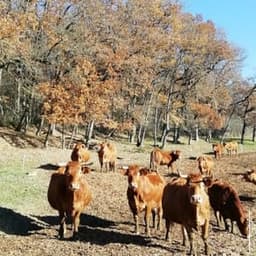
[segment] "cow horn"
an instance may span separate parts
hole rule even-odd
[[[67,166],[68,162],[60,162],[56,164],[58,167],[63,167]]]
[[[189,176],[186,174],[181,174],[179,171],[179,177],[183,178],[187,178]]]

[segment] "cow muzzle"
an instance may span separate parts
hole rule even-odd
[[[132,189],[134,192],[136,190],[138,186],[136,185],[138,184],[133,183],[129,183],[129,185],[128,185],[130,189]]]
[[[78,183],[72,183],[69,185],[69,189],[72,191],[74,191],[79,190],[80,186]]]
[[[202,195],[196,194],[194,195],[192,195],[190,199],[191,204],[201,204],[203,201],[202,197],[200,196]]]

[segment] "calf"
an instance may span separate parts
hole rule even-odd
[[[158,148],[155,148],[150,154],[150,169],[156,170],[157,172],[159,164],[160,165],[167,165],[169,171],[170,166],[172,170],[173,172],[173,162],[174,162],[179,159],[181,155],[181,151],[178,150],[174,151],[164,151]],[[178,173],[179,175],[179,172]]]
[[[202,176],[199,172],[195,174],[191,174],[186,178],[176,178],[170,181],[165,187],[163,193],[162,201],[163,213],[163,217],[166,222],[166,241],[169,237],[169,231],[171,224],[176,223],[181,224],[187,232],[189,238],[190,244],[190,254],[195,253],[194,243],[193,238],[193,234],[194,230],[200,230],[198,229],[200,226],[202,233],[201,235],[204,242],[204,250],[206,255],[208,255],[209,251],[207,239],[208,238],[210,214],[210,207],[209,198],[207,194]],[[183,245],[185,245],[185,240],[186,240],[184,232],[183,233]]]
[[[207,176],[212,176],[212,172],[214,164],[214,162],[211,156],[207,156],[203,155],[197,158],[198,166],[200,173]]]
[[[86,163],[90,158],[90,154],[86,146],[81,142],[79,142],[75,144],[72,150],[71,155],[71,160],[74,161],[78,161],[82,163]]]
[[[235,154],[235,156],[238,152],[238,143],[234,141],[229,142],[225,143],[224,142],[224,146],[226,150],[228,155],[231,156],[233,154]]]
[[[248,236],[249,231],[248,226],[248,221],[246,215],[245,209],[242,205],[238,195],[234,188],[228,183],[220,180],[214,180],[209,184],[208,191],[211,207],[213,208],[217,223],[218,227],[220,224],[220,220],[217,215],[218,211],[221,217],[223,217],[226,230],[229,230],[227,219],[231,219],[231,232],[233,232],[233,222],[237,223],[240,233],[244,236]]]
[[[84,173],[88,172],[88,167],[82,168],[78,161],[70,161],[65,167],[61,167],[57,172],[53,173],[50,180],[47,196],[48,196],[48,201],[51,206],[58,211],[59,215],[60,226],[59,231],[59,236],[62,240],[66,231],[66,220],[67,216],[71,216],[72,220],[73,232],[74,239],[78,233],[78,229],[80,221],[80,216],[82,212],[91,201],[91,193],[87,184]]]
[[[100,165],[100,170],[103,171],[103,167],[105,166],[105,170],[108,171],[108,170],[113,171],[115,171],[116,160],[117,158],[117,153],[115,145],[109,142],[102,142],[102,143],[98,145],[98,157]]]
[[[212,144],[212,148],[214,153],[215,159],[220,159],[224,152],[224,145],[220,143],[215,143],[217,144]]]
[[[150,236],[150,230],[149,226],[150,216],[152,212],[153,218],[153,224],[155,228],[155,224],[154,217],[156,213],[158,217],[158,229],[161,230],[162,212],[162,195],[165,182],[163,178],[159,174],[155,172],[146,171],[145,168],[141,168],[136,165],[129,165],[131,166],[121,169],[124,175],[128,176],[128,186],[127,193],[128,203],[133,215],[135,223],[135,232],[139,235],[139,213],[145,210],[145,222],[146,224],[145,231],[148,236]]]

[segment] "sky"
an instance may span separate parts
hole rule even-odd
[[[224,31],[226,35],[228,41],[240,48],[243,49],[244,53],[247,58],[243,61],[242,75],[245,79],[256,76],[256,0],[183,0],[182,3],[184,7],[183,11],[195,14],[201,14],[204,20],[209,20],[213,21],[216,27]]]

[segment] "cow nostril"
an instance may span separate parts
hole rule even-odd
[[[202,203],[202,197],[199,195],[195,195],[191,196],[191,203],[194,204],[198,204]]]

